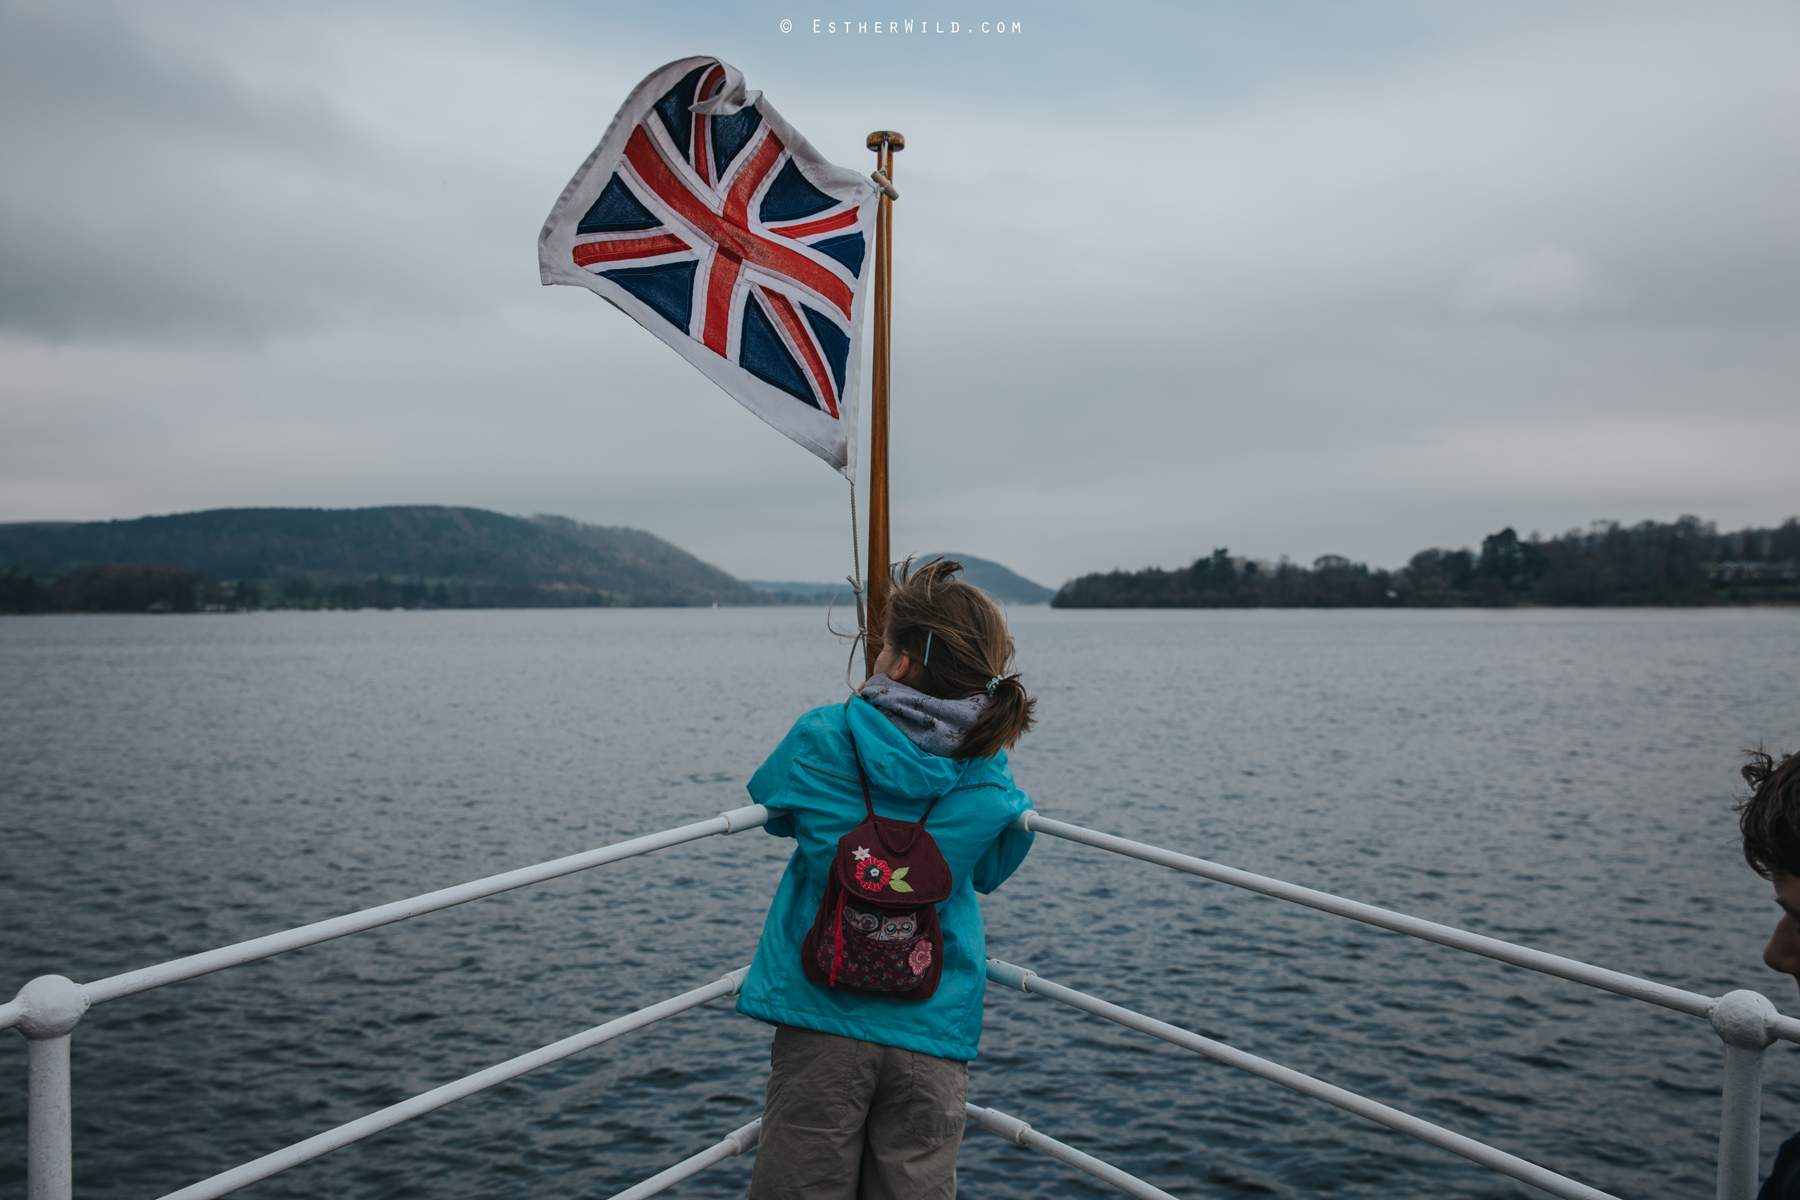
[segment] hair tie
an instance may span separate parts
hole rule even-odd
[[[997,675],[991,678],[986,685],[986,691],[988,695],[992,695],[997,685],[1003,681],[1004,676]]]
[[[922,666],[928,666],[933,634],[931,630],[928,630],[928,634],[927,641],[922,662]]]

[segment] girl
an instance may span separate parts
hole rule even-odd
[[[1020,865],[1033,838],[1013,824],[1032,802],[1014,783],[1004,753],[1032,726],[1034,703],[1011,668],[1014,647],[1000,611],[985,594],[955,577],[962,564],[938,558],[913,572],[909,562],[897,571],[875,673],[847,703],[818,708],[802,716],[748,784],[752,798],[772,810],[766,831],[798,841],[774,898],[736,1011],[778,1026],[750,1197],[764,1200],[954,1200],[956,1156],[964,1126],[969,1060],[975,1057],[981,1029],[986,957],[982,914],[974,892],[990,893]],[[931,911],[903,911],[907,891],[893,846],[926,842],[912,833],[920,820],[948,869],[947,898],[934,905],[942,951],[934,949]],[[854,959],[859,938],[892,948],[896,972],[912,995],[842,965]],[[879,910],[832,875],[844,836],[854,832],[857,879],[884,901]],[[927,863],[912,873],[924,895],[934,892]],[[874,838],[861,836],[871,815],[889,819]]]

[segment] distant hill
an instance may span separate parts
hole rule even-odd
[[[915,562],[924,562],[937,557],[951,558],[964,564],[964,579],[1004,604],[1035,604],[1048,602],[1056,592],[1023,577],[1000,564],[973,556],[957,553],[934,553],[916,556]],[[852,604],[852,595],[846,583],[807,583],[803,582],[751,580],[749,586],[780,596],[785,604]]]
[[[0,525],[0,611],[142,608],[138,601],[153,593],[164,607],[285,605],[303,607],[401,606],[484,607],[763,605],[772,598],[652,534],[632,529],[588,525],[556,516],[515,517],[480,509],[439,506],[391,506],[359,509],[230,509],[92,523],[47,522]]]
[[[1001,564],[974,556],[955,552],[920,555],[916,561],[925,561],[937,557],[945,557],[961,562],[965,568],[963,578],[996,599],[1009,604],[1030,604],[1047,603],[1055,595],[1055,589],[1048,588],[1021,576]]]

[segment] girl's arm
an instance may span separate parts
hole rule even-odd
[[[797,722],[747,783],[747,790],[753,802],[767,807],[771,812],[763,828],[765,832],[774,836],[791,838],[796,836],[796,823],[788,793],[794,773],[794,760],[802,742],[801,723]]]
[[[976,890],[983,894],[990,894],[1019,867],[1027,855],[1035,839],[1035,834],[1018,828],[1009,823],[985,850],[973,869],[971,880]],[[1014,818],[1031,808],[1030,797],[1023,792],[1015,790],[1010,798],[1015,801],[1012,814]]]

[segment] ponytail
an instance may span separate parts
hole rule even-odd
[[[1009,749],[1033,726],[1036,700],[1028,694],[1019,676],[1012,674],[1000,678],[978,718],[966,733],[954,758],[989,758],[1003,749]]]
[[[959,759],[988,758],[1014,745],[1033,726],[1035,704],[1013,667],[1014,644],[1000,610],[986,594],[956,576],[964,567],[951,559],[936,558],[914,570],[911,558],[895,569],[883,641],[919,664],[918,689],[939,698],[956,699],[985,694],[987,702],[952,757]]]

